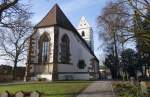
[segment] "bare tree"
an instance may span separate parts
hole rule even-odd
[[[122,36],[120,37],[119,37],[122,41],[121,40],[122,44],[128,41],[129,40],[134,41],[132,42],[136,42],[136,38],[141,39],[139,40],[146,42],[144,43],[148,45],[146,46],[150,46],[149,44],[150,40],[150,34],[145,31],[143,27],[138,27],[138,31],[139,32],[135,31],[135,25],[140,26],[141,24],[141,23],[139,24],[136,19],[137,15],[141,18],[142,22],[143,20],[145,21],[149,23],[150,23],[150,19],[148,15],[146,14],[150,12],[150,1],[148,0],[119,0],[112,2],[112,4],[119,8],[120,7],[124,8],[124,6],[129,10],[124,11],[120,12],[122,11],[117,12],[119,11],[113,11],[113,8],[109,7],[108,6],[107,11],[109,8],[109,13],[105,12],[105,16],[108,16],[107,15],[108,13],[112,15],[116,15],[120,17],[124,17],[121,19],[125,19],[125,16],[127,20],[128,18],[127,22],[121,21],[121,23],[118,19],[118,22],[114,23],[112,22],[116,22],[114,21],[116,20],[112,19],[111,23],[109,23],[111,25],[107,25],[108,26],[110,27],[108,28],[114,28],[115,26],[115,29],[119,29],[120,33],[121,32],[119,36]],[[100,19],[107,22],[107,24],[108,24],[108,22],[106,19]],[[106,18],[106,17],[103,17],[105,18]],[[105,29],[107,29],[106,27]],[[106,11],[106,8],[105,9]],[[114,27],[111,27],[112,26]]]
[[[0,56],[4,58],[6,60],[12,61],[14,66],[13,73],[13,78],[15,81],[16,77],[16,68],[18,63],[25,59],[25,55],[27,50],[27,46],[26,44],[29,37],[31,33],[32,28],[31,24],[29,20],[30,16],[31,15],[26,13],[22,13],[20,14],[14,19],[14,23],[12,25],[8,25],[5,27],[1,27],[0,30],[1,30],[0,37]]]
[[[29,8],[29,4],[26,5],[19,2],[20,1],[22,0],[0,0],[0,27],[8,27],[6,26],[14,24],[14,21],[17,16],[17,15],[21,14],[30,13],[28,11],[30,7]]]
[[[132,9],[137,12],[138,12],[140,16],[144,18],[146,21],[150,23],[150,21],[148,17],[147,16],[145,11],[146,11],[150,12],[150,0],[124,0],[126,3],[127,1],[127,3],[131,8]]]
[[[116,53],[113,55],[117,55],[117,50],[119,46],[117,45],[118,41],[120,41],[119,39],[123,40],[122,43],[126,42],[126,41],[130,40],[135,43],[141,43],[145,45],[142,45],[143,50],[145,50],[149,51],[150,43],[150,36],[149,31],[150,19],[149,15],[150,9],[150,1],[148,0],[117,0],[113,2],[112,2],[105,7],[102,14],[98,18],[98,24],[100,24],[99,26],[103,28],[105,32],[107,32],[105,40],[109,41],[109,45],[107,46],[111,46],[111,42],[114,43],[114,47],[111,48],[113,53]],[[123,10],[126,9],[127,7],[127,10]],[[118,9],[119,7],[119,11]]]
[[[5,12],[7,12],[5,11],[11,8],[16,6],[15,5],[18,3],[19,0],[1,0],[0,4],[1,2],[0,7],[0,21],[3,19],[2,14]]]
[[[2,12],[7,9],[8,9],[16,4],[19,0],[1,0],[0,11],[1,12]]]
[[[150,34],[143,30],[145,29],[143,27],[139,27],[143,24],[137,22],[138,20],[137,21],[135,17],[139,16],[141,18],[142,22],[143,20],[149,23],[150,23],[150,19],[148,15],[147,17],[147,13],[149,13],[150,11],[150,1],[148,0],[117,0],[119,1],[114,2],[119,5],[119,4],[123,4],[127,6],[128,6],[129,11],[125,14],[129,16],[128,17],[130,21],[128,24],[128,26],[122,26],[121,29],[122,30],[126,32],[129,32],[127,33],[123,33],[123,35],[125,38],[124,42],[129,41],[127,40],[132,40],[136,42],[136,41],[137,36],[139,40],[140,39],[142,41],[146,42],[147,45],[150,41]],[[139,26],[138,29],[138,33],[137,30],[135,34],[135,31],[135,25]]]
[[[119,75],[118,71],[119,73],[119,60],[118,55],[119,55],[118,53],[119,47],[121,40],[122,37],[123,39],[123,35],[121,33],[122,30],[121,29],[127,25],[128,21],[128,17],[127,12],[128,12],[126,6],[122,3],[118,5],[117,3],[110,2],[110,4],[109,2],[107,6],[106,4],[106,6],[103,10],[102,14],[99,16],[98,17],[98,26],[102,27],[104,30],[104,32],[106,34],[102,34],[106,36],[105,37],[105,43],[107,39],[107,43],[109,43],[109,47],[111,43],[114,46],[110,48],[112,48],[114,53],[113,54],[116,58],[114,59],[116,59],[115,63],[116,67],[114,68],[117,68],[116,72],[117,76],[116,74],[117,77]]]

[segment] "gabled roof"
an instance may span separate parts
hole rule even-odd
[[[75,28],[73,26],[63,12],[57,4],[56,3],[53,7],[48,13],[35,27],[36,28],[47,27],[48,26],[57,25],[70,30],[73,30]]]
[[[73,25],[71,23],[68,18],[67,18],[63,12],[57,4],[56,3],[53,7],[43,19],[33,28],[39,28],[53,26],[59,26],[66,29],[70,30],[80,38],[84,45],[85,45],[92,55],[96,57],[94,54],[94,53],[91,49],[86,42],[80,35]]]

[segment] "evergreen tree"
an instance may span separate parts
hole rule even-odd
[[[123,51],[121,55],[121,60],[123,71],[125,75],[125,78],[128,79],[130,79],[127,77],[131,77],[131,76],[136,78],[136,72],[138,69],[137,63],[137,59],[136,52],[132,49],[127,49]]]
[[[146,20],[149,19],[150,21],[150,14],[148,10],[147,12],[147,19],[142,20],[139,14],[137,13],[135,13],[134,24],[135,22],[134,29],[135,29],[134,32],[136,40],[137,45],[136,46],[138,53],[139,58],[139,62],[138,62],[142,71],[142,75],[145,77],[147,77],[146,75],[147,71],[149,68],[150,60],[149,62],[150,56],[150,41],[146,39],[150,39],[150,23]]]

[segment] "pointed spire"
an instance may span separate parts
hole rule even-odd
[[[67,29],[75,31],[74,30],[76,29],[74,27],[69,20],[65,15],[61,9],[60,8],[58,4],[55,4],[53,7],[48,13],[35,27],[36,28],[45,27],[57,25]]]
[[[82,16],[79,23],[78,28],[86,28],[90,27],[90,26],[85,17],[83,16]]]

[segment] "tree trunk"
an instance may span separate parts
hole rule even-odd
[[[118,56],[117,45],[116,34],[117,33],[113,32],[114,36],[113,39],[114,37],[114,51],[116,59],[116,65],[115,63],[116,67],[116,78],[120,77],[119,76],[119,61]]]
[[[145,80],[147,77],[147,64],[145,64],[145,72],[144,70]]]
[[[14,62],[13,75],[13,80],[16,80],[16,72],[18,60],[18,53],[16,53],[16,56]],[[17,51],[16,50],[16,52],[17,52]]]
[[[16,80],[16,74],[17,62],[14,61],[14,65],[13,72],[13,80]]]

